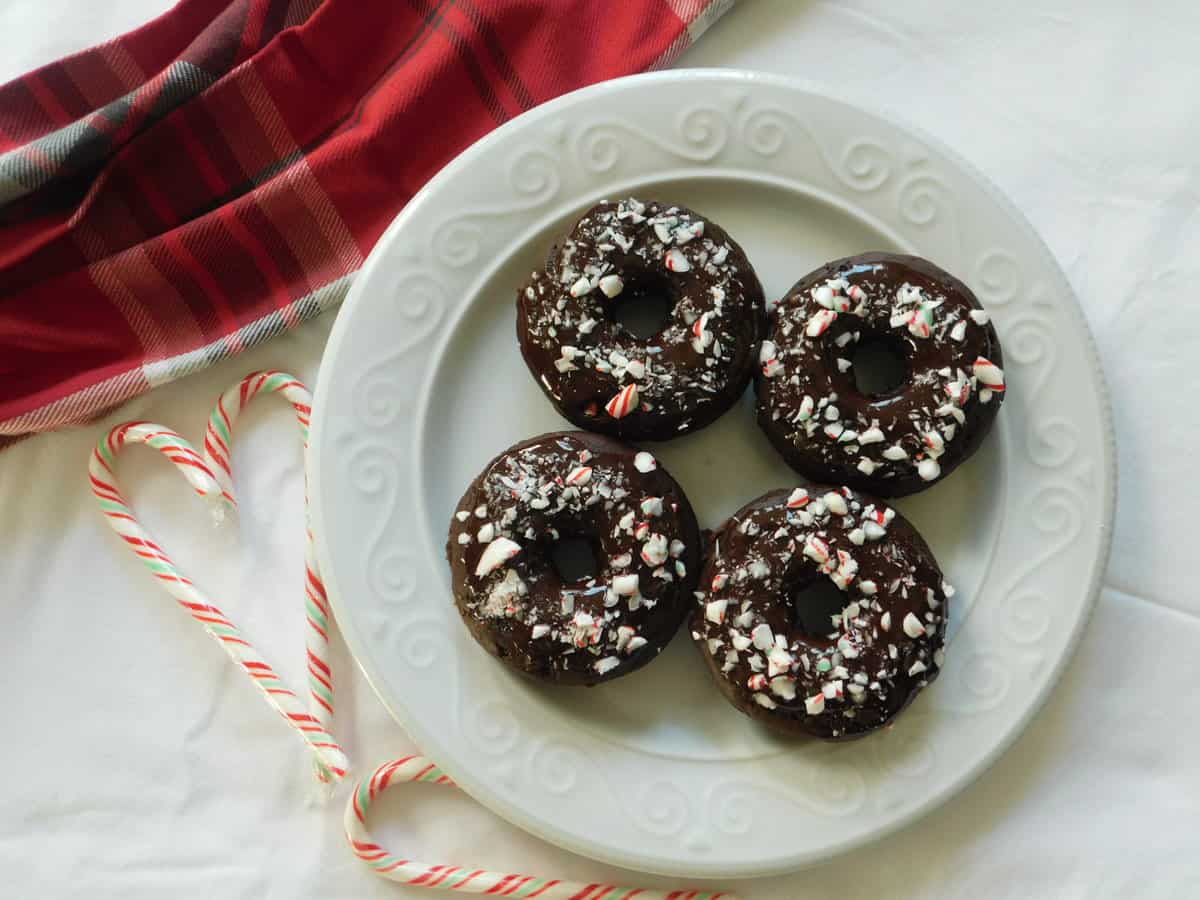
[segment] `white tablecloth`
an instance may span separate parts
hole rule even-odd
[[[806,897],[1200,897],[1200,715],[1195,692],[1200,665],[1200,595],[1190,568],[1200,491],[1195,473],[1200,336],[1200,8],[1187,0],[974,3],[939,2],[747,0],[700,41],[681,63],[747,67],[811,78],[911,120],[969,157],[1023,209],[1065,267],[1095,333],[1112,391],[1122,483],[1113,557],[1094,618],[1066,675],[1031,728],[987,775],[926,820],[876,845],[791,877],[733,885],[751,900]],[[134,402],[101,424],[27,441],[0,455],[0,648],[7,708],[0,744],[0,895],[16,898],[314,898],[419,896],[375,877],[347,853],[340,831],[341,804],[316,805],[304,752],[217,649],[124,552],[98,514],[83,475],[86,453],[105,427],[133,416],[163,421],[197,441],[215,395],[250,369],[274,365],[313,382],[331,321],[323,321]],[[301,677],[300,552],[301,465],[293,424],[283,404],[264,401],[249,412],[234,455],[242,480],[244,547],[214,532],[173,471],[148,450],[127,453],[119,470],[133,500],[167,547],[298,682]],[[590,880],[656,883],[544,846],[449,790],[410,789],[383,801],[377,830],[411,856]],[[128,28],[166,7],[162,0],[8,0],[0,5],[0,80]],[[339,646],[339,733],[360,770],[410,749]]]

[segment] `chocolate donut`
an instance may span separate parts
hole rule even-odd
[[[762,289],[741,248],[720,227],[686,208],[631,200],[604,202],[587,211],[563,241],[551,250],[545,268],[534,273],[517,294],[517,330],[521,351],[532,375],[562,416],[581,428],[634,440],[666,440],[709,425],[738,400],[752,375],[764,326],[765,310]],[[617,304],[645,301],[665,298],[671,309],[660,331],[641,339],[614,318]]]
[[[647,451],[638,451],[606,437],[582,432],[557,432],[523,441],[494,458],[466,491],[451,522],[447,546],[455,603],[470,632],[484,648],[518,671],[551,683],[591,685],[627,674],[651,661],[673,637],[686,614],[701,560],[701,536],[691,507],[681,488]],[[597,563],[594,576],[565,583],[551,557],[554,542],[570,538],[587,540]]]
[[[875,252],[833,261],[802,278],[774,308],[760,354],[761,367],[756,377],[759,425],[790,466],[815,481],[850,485],[881,496],[896,497],[919,491],[944,478],[977,450],[998,413],[1005,391],[1000,343],[993,325],[972,292],[960,281],[923,258]],[[899,385],[883,393],[866,394],[855,385],[854,358],[857,348],[871,343],[889,348],[902,359],[906,373]]]
[[[890,722],[941,670],[948,598],[953,594],[927,545],[910,523],[882,502],[851,489],[810,486],[770,492],[739,509],[713,536],[702,570],[691,632],[724,695],[739,710],[778,731],[830,740],[857,738]],[[827,577],[844,593],[844,606],[830,621],[813,627],[805,590]]]

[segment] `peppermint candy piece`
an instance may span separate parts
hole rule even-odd
[[[634,458],[634,464],[636,469],[641,473],[646,474],[656,469],[657,465],[655,457],[647,451],[639,451]]]
[[[884,442],[885,436],[882,430],[876,426],[872,425],[860,433],[858,441],[862,445],[866,445]]]
[[[641,551],[641,558],[648,566],[655,567],[663,564],[668,558],[668,540],[663,534],[655,533],[648,538]]]
[[[623,290],[624,284],[619,275],[611,274],[603,277],[599,280],[598,285],[602,293],[607,297],[611,299],[619,295]]]
[[[692,327],[694,337],[691,342],[694,350],[703,355],[707,347],[713,343],[714,339],[712,332],[707,330],[707,324],[710,317],[710,313],[703,313],[696,321]]]
[[[980,383],[985,385],[994,392],[1003,392],[1006,388],[1002,369],[984,357],[978,357],[972,367],[973,373]]]
[[[565,479],[568,484],[577,486],[586,484],[591,481],[592,473],[592,467],[586,466],[579,466],[572,470]]]
[[[721,598],[707,602],[705,609],[705,617],[708,621],[719,625],[724,623],[728,603],[727,599]]]
[[[829,511],[837,515],[844,516],[848,514],[849,510],[843,495],[835,491],[831,491],[823,495],[822,499]]]
[[[769,625],[765,623],[760,623],[754,627],[751,633],[751,639],[756,649],[764,651],[771,650],[774,646],[774,635]]]
[[[632,596],[638,593],[639,587],[639,576],[635,573],[615,577],[612,582],[613,589],[618,595],[627,596]]]
[[[805,543],[804,552],[806,556],[819,564],[824,564],[829,560],[830,556],[829,547],[827,543],[814,535],[810,535]]]
[[[521,553],[522,549],[520,545],[506,537],[498,537],[491,541],[484,550],[480,557],[475,570],[475,577],[484,577],[509,560]]]
[[[813,398],[809,395],[805,395],[802,399],[800,405],[796,418],[797,421],[802,422],[811,419],[815,405]]]
[[[606,411],[613,419],[620,419],[624,417],[637,407],[639,400],[639,395],[636,383],[631,383],[620,390],[605,406]]]
[[[777,359],[771,357],[762,367],[763,375],[768,378],[772,378],[784,372],[784,365]]]
[[[812,315],[807,322],[805,329],[805,334],[809,337],[817,337],[824,333],[833,323],[836,319],[838,314],[834,310],[822,308]]]
[[[690,271],[691,265],[686,256],[682,251],[677,248],[672,248],[665,253],[664,262],[667,269],[672,272],[679,273]]]
[[[918,617],[911,612],[906,614],[902,623],[902,627],[905,634],[909,637],[915,639],[926,634],[926,629]]]

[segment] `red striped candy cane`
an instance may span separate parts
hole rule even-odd
[[[356,855],[381,876],[405,885],[529,900],[698,900],[738,900],[731,893],[692,890],[657,891],[623,887],[598,883],[587,884],[446,865],[431,865],[398,857],[375,842],[367,829],[367,816],[376,797],[389,787],[398,784],[418,782],[454,786],[453,781],[424,756],[409,756],[384,764],[356,785],[345,812],[344,825],[347,838]]]
[[[196,491],[222,509],[235,507],[229,451],[233,423],[246,404],[260,393],[279,393],[291,402],[298,416],[307,452],[311,395],[299,380],[280,372],[256,372],[222,395],[210,419],[203,458],[176,432],[147,422],[130,422],[112,429],[96,446],[88,464],[92,490],[112,527],[175,598],[255,681],[270,704],[297,730],[312,749],[321,780],[338,782],[345,777],[349,762],[329,731],[334,696],[328,661],[328,634],[331,618],[313,552],[312,532],[306,505],[306,573],[307,643],[310,681],[309,710],[304,711],[300,698],[287,688],[239,630],[181,571],[142,528],[121,494],[113,470],[116,455],[128,442],[144,443],[161,451],[176,465]],[[373,841],[366,827],[367,814],[376,796],[392,784],[422,782],[454,786],[450,778],[425,758],[416,755],[385,764],[356,786],[345,811],[345,833],[355,853],[383,877],[408,885],[515,898],[557,900],[737,900],[731,894],[691,890],[659,891],[625,888],[597,883],[587,884],[444,865],[430,865],[396,857]]]
[[[236,504],[232,477],[231,448],[233,426],[241,412],[259,394],[277,393],[292,404],[300,427],[306,460],[312,397],[305,385],[292,375],[277,371],[253,372],[221,395],[210,416],[204,443],[204,457],[230,503]],[[332,731],[334,689],[329,649],[330,613],[325,590],[316,562],[313,535],[308,510],[306,477],[305,490],[305,545],[304,549],[306,629],[305,635],[309,694],[308,711],[326,731]],[[314,761],[321,781],[334,780],[318,758]]]
[[[115,457],[127,443],[143,443],[160,451],[175,464],[197,493],[223,508],[231,503],[210,467],[184,438],[163,426],[145,422],[129,422],[114,428],[98,442],[89,459],[89,476],[93,493],[110,525],[179,604],[189,612],[253,680],[268,701],[302,737],[326,771],[336,780],[344,778],[348,768],[347,757],[321,722],[308,712],[299,697],[284,685],[272,667],[219,608],[212,604],[194,583],[180,572],[170,558],[142,527],[120,491],[114,471]]]

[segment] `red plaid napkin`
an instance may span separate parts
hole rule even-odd
[[[586,84],[668,64],[731,4],[730,0],[184,0],[168,13],[122,38],[52,64],[0,87],[0,446],[23,435],[85,420],[153,387],[206,366],[297,325],[338,303],[380,233],[416,190],[454,155],[498,124],[554,96]]]

